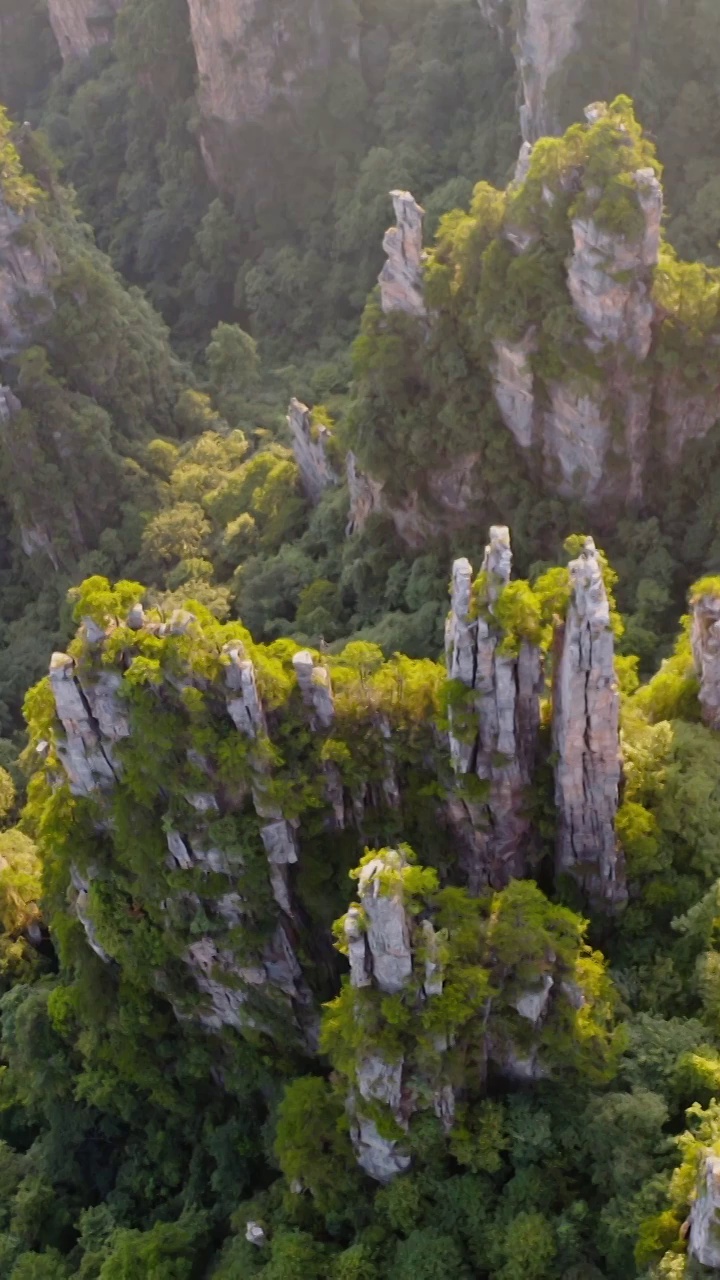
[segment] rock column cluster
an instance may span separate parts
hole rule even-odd
[[[510,578],[512,558],[508,528],[492,527],[483,565],[484,599],[472,604],[472,567],[466,559],[456,561],[453,569],[451,607],[446,627],[446,656],[449,679],[460,681],[470,692],[465,706],[451,715],[450,748],[454,770],[460,779],[475,776],[487,796],[474,801],[468,788],[465,799],[456,798],[450,801],[450,817],[471,833],[466,861],[470,891],[479,892],[488,884],[501,889],[513,877],[525,876],[531,834],[525,795],[533,776],[539,729],[539,695],[542,683],[541,659],[538,647],[522,639],[517,653],[502,653],[503,633],[493,616],[493,607]]]
[[[197,1018],[206,1028],[261,1026],[252,996],[270,990],[275,1004],[285,1005],[287,1016],[311,1045],[316,1035],[316,1014],[294,950],[295,911],[289,869],[298,858],[295,828],[268,797],[269,772],[260,747],[268,731],[252,664],[239,645],[229,645],[224,652],[226,710],[237,731],[257,745],[257,755],[251,755],[253,804],[262,822],[260,834],[267,854],[270,882],[278,910],[275,930],[253,962],[239,962],[232,950],[209,933],[190,944],[184,958],[206,1003]],[[129,720],[120,692],[123,678],[118,671],[106,670],[93,660],[77,663],[69,654],[55,653],[50,666],[50,683],[62,732],[56,735],[56,750],[72,795],[100,801],[103,826],[112,833],[111,809],[103,801],[122,780],[122,766],[117,747],[132,736]],[[227,889],[206,902],[194,893],[181,893],[187,906],[219,920],[219,936],[246,924],[245,904],[234,885],[239,866],[213,841],[209,827],[221,815],[217,795],[210,790],[186,795],[190,814],[187,829],[167,828],[168,869],[226,876]],[[99,938],[91,907],[92,883],[100,874],[96,868],[82,870],[72,866],[70,891],[73,907],[93,951],[106,963],[112,960]],[[127,623],[135,632],[148,629],[159,635],[176,634],[193,626],[191,614],[174,615],[168,624],[148,623],[140,606],[133,608]],[[99,656],[107,633],[87,618],[83,626],[91,656]]]
[[[579,558],[569,565],[572,593],[566,621],[557,634],[553,691],[553,742],[556,759],[555,790],[558,819],[557,873],[572,875],[592,902],[617,906],[626,896],[623,867],[615,830],[621,775],[619,731],[619,694],[614,666],[614,645],[608,598],[594,541],[588,538]]]

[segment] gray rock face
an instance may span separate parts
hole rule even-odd
[[[387,1184],[410,1167],[411,1158],[400,1149],[396,1143],[381,1136],[374,1121],[362,1115],[358,1115],[353,1118],[350,1133],[358,1164],[373,1179],[383,1184]]]
[[[268,797],[269,766],[259,754],[255,757],[252,787],[253,803],[257,813],[266,823],[260,832],[267,856],[271,886],[277,904],[286,915],[293,916],[293,909],[288,868],[298,861],[297,843],[294,828],[284,817],[281,811]],[[245,655],[241,645],[232,643],[224,648],[227,711],[237,729],[244,737],[254,742],[267,735],[266,719],[258,691],[253,663]]]
[[[592,217],[576,218],[572,224],[574,250],[568,269],[568,286],[577,314],[589,330],[590,342],[600,350],[605,343],[624,346],[638,361],[644,361],[650,351],[654,306],[651,298],[652,270],[658,263],[663,205],[662,187],[652,169],[641,169],[634,174],[634,181],[644,222],[642,233],[635,241],[600,228]]]
[[[486,785],[487,799],[482,802],[453,797],[446,810],[450,824],[458,833],[471,892],[478,892],[488,884],[501,889],[511,877],[525,874],[531,827],[524,813],[524,796],[532,778],[539,728],[539,694],[542,683],[541,659],[537,648],[523,640],[516,655],[501,653],[502,631],[493,619],[493,606],[510,578],[512,558],[508,528],[492,527],[483,565],[485,595],[476,618],[470,617],[472,569],[467,559],[456,562],[452,571],[451,608],[446,627],[446,660],[449,677],[462,682],[474,694],[459,712],[451,711],[450,746],[452,764],[459,777],[473,774]]]
[[[703,721],[712,730],[720,730],[720,596],[707,594],[693,601],[692,646],[695,666],[700,682],[699,698]]]
[[[702,1159],[699,1172],[697,1195],[690,1212],[689,1254],[703,1266],[715,1270],[720,1269],[720,1157],[709,1152]]]
[[[357,989],[372,986],[372,964],[367,945],[365,928],[361,913],[356,907],[351,907],[346,916],[344,927],[351,973],[351,985]]]
[[[246,1225],[245,1238],[247,1242],[261,1248],[267,1243],[267,1237],[264,1229],[260,1224],[254,1221],[248,1221]]]
[[[351,451],[346,454],[346,472],[350,504],[349,518],[346,530],[347,537],[362,532],[370,515],[382,509],[382,486],[364,473],[359,467],[355,456]]]
[[[614,640],[610,624],[609,604],[593,539],[588,539],[580,557],[569,566],[572,588],[572,597],[565,626],[558,635],[554,690],[553,739],[556,756],[555,789],[558,816],[557,873],[572,875],[595,905],[617,906],[626,896],[624,873],[615,831],[621,773],[621,757],[619,733],[619,696],[614,667]]]
[[[102,945],[98,938],[96,926],[92,919],[89,909],[89,896],[91,885],[91,878],[89,874],[84,876],[73,863],[70,869],[72,892],[72,906],[75,914],[82,926],[88,943],[93,952],[105,963],[110,963],[112,958]]]
[[[543,448],[546,464],[558,470],[557,490],[564,496],[582,495],[584,500],[590,501],[597,497],[605,478],[607,458],[612,437],[610,415],[601,390],[596,397],[571,384],[555,383],[550,388],[550,409],[544,416],[544,431]]]
[[[253,740],[267,732],[264,713],[257,689],[253,664],[246,657],[241,645],[232,643],[223,650],[226,667],[225,673],[226,687],[229,692],[226,703],[229,715],[239,732]]]
[[[493,341],[496,358],[492,368],[494,395],[504,422],[521,448],[529,448],[533,444],[535,412],[534,378],[529,358],[535,347],[534,334],[532,329],[520,343]]]
[[[41,224],[30,211],[19,212],[12,208],[0,194],[0,359],[6,359],[18,353],[31,343],[38,326],[51,315],[54,308],[51,279],[59,272],[59,264],[54,250],[48,241]]]
[[[427,313],[423,293],[422,263],[423,259],[423,222],[424,212],[409,192],[396,190],[391,193],[397,224],[386,232],[383,247],[388,259],[379,276],[382,309],[385,314],[398,311],[417,317],[425,317]]]
[[[705,394],[690,392],[678,373],[662,379],[658,394],[658,402],[665,425],[665,456],[671,467],[679,462],[687,442],[705,438],[720,417],[720,407],[714,388]]]
[[[407,865],[401,853],[391,850],[382,858],[373,859],[363,870],[359,883],[360,900],[367,920],[367,940],[373,977],[378,987],[388,994],[395,994],[402,990],[412,973],[412,958],[408,917],[401,893],[397,890],[389,892],[383,884],[383,873],[398,870]]]
[[[334,703],[329,673],[327,667],[315,664],[311,653],[305,650],[293,655],[293,666],[305,706],[310,710],[313,727],[328,730],[333,722],[335,714]]]
[[[536,1026],[540,1023],[547,1008],[554,982],[553,977],[546,973],[539,990],[526,992],[515,1001],[514,1007],[521,1016]]]
[[[63,726],[65,740],[58,740],[58,752],[69,780],[70,790],[74,795],[88,797],[101,790],[111,788],[119,777],[120,769],[114,749],[117,743],[130,734],[127,717],[117,697],[120,680],[109,673],[101,675],[96,682],[84,681],[84,687],[77,675],[74,661],[68,654],[56,653],[52,656],[49,675],[58,718]]]
[[[337,485],[340,480],[327,457],[327,449],[333,434],[323,425],[313,426],[311,410],[294,397],[290,403],[287,421],[291,434],[293,451],[300,473],[301,482],[306,495],[312,504],[316,505],[327,488]]]
[[[267,945],[259,962],[255,964],[239,963],[233,952],[221,946],[210,936],[203,937],[189,947],[184,958],[200,991],[206,998],[206,1007],[197,1018],[207,1030],[217,1030],[229,1026],[241,1031],[246,1028],[264,1029],[262,1018],[252,1004],[252,995],[265,989],[272,991],[277,1005],[280,997],[280,1008],[284,1005],[289,1025],[296,1027],[296,1011],[310,1008],[311,998],[292,947],[283,926],[279,924],[274,936]]]
[[[125,0],[48,0],[48,16],[64,63],[86,57],[96,46],[108,43],[112,37],[115,16]]]

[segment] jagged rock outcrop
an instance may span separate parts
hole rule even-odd
[[[280,913],[273,933],[251,962],[240,960],[226,940],[228,930],[243,930],[248,920],[248,907],[234,886],[244,861],[215,843],[212,824],[221,816],[220,802],[213,791],[187,791],[188,824],[180,830],[176,815],[166,831],[169,870],[226,878],[227,890],[206,901],[183,891],[177,896],[190,908],[217,920],[218,935],[207,934],[191,942],[183,956],[204,1002],[189,1016],[169,993],[179,1017],[193,1016],[210,1031],[224,1027],[264,1029],[266,1019],[257,996],[270,997],[272,1007],[311,1045],[315,1042],[317,1016],[290,937],[294,912],[288,869],[298,859],[294,828],[267,794],[268,768],[262,756],[262,740],[268,733],[253,666],[238,643],[229,643],[223,651],[226,713],[237,731],[258,746],[251,787],[254,806],[263,823],[259,832],[267,855],[270,884]],[[109,803],[124,774],[117,747],[133,738],[127,704],[122,700],[123,671],[96,662],[113,627],[106,630],[87,617],[82,633],[89,648],[88,661],[77,661],[66,654],[53,654],[49,679],[61,732],[55,733],[54,748],[73,794],[100,803],[101,825],[111,832],[113,823]],[[89,905],[92,874],[71,867],[71,903],[93,951],[107,963],[113,958],[101,941]],[[144,631],[160,637],[185,636],[195,622],[191,614],[179,610],[166,624],[149,620],[137,605],[129,614],[128,631],[139,637]],[[190,749],[191,764],[205,772],[210,767],[202,754]],[[164,989],[164,976],[157,974],[158,987]],[[242,804],[245,792],[239,791],[236,802]],[[225,796],[223,810],[233,803]],[[126,664],[132,661],[132,653],[125,653]],[[192,680],[179,686],[193,687]]]
[[[50,23],[64,63],[86,57],[94,48],[111,40],[116,16],[125,0],[48,0],[48,12]]]
[[[692,623],[691,640],[696,671],[700,682],[699,699],[703,721],[712,730],[720,730],[720,594],[708,591],[692,599]]]
[[[327,488],[337,485],[339,478],[330,461],[327,450],[332,438],[332,433],[322,424],[313,424],[311,411],[295,397],[290,402],[287,420],[291,435],[293,452],[299,469],[302,486],[306,495],[313,505],[317,504]]]
[[[572,876],[596,906],[616,907],[626,899],[624,869],[615,830],[621,775],[621,754],[619,732],[619,695],[614,666],[614,643],[608,598],[594,541],[588,538],[579,558],[569,565],[572,593],[566,621],[557,634],[553,694],[553,744],[556,757],[555,790],[558,819],[557,874]]]
[[[466,853],[464,858],[470,890],[479,893],[484,886],[503,887],[511,878],[526,875],[531,831],[526,811],[526,793],[533,776],[539,728],[539,695],[542,683],[541,659],[538,647],[522,639],[516,651],[503,653],[503,632],[493,618],[493,607],[510,578],[512,558],[508,528],[492,527],[482,570],[484,582],[481,599],[472,604],[472,569],[467,559],[454,562],[450,612],[446,626],[446,656],[449,679],[460,681],[470,691],[465,705],[451,713],[450,747],[453,766],[460,780],[474,774],[486,791],[486,800],[464,799],[461,789],[448,805],[452,824],[465,833]]]
[[[690,1212],[688,1252],[700,1265],[717,1271],[720,1267],[720,1156],[708,1151],[701,1160],[698,1174],[697,1193]]]
[[[382,311],[386,314],[398,311],[421,318],[427,315],[423,292],[423,225],[424,211],[416,202],[410,192],[394,189],[391,193],[397,224],[387,230],[382,245],[388,259],[379,276]]]
[[[362,533],[368,520],[371,515],[382,510],[382,485],[375,481],[361,470],[353,452],[349,451],[346,456],[346,473],[350,503],[349,516],[346,532],[347,537],[357,533]]]
[[[0,359],[5,359],[16,354],[31,342],[39,324],[53,312],[52,280],[59,270],[57,257],[40,223],[35,217],[31,209],[20,211],[14,209],[0,191]]]
[[[58,738],[57,751],[67,775],[71,793],[88,798],[100,790],[112,788],[121,773],[115,750],[116,743],[130,733],[127,718],[116,697],[119,676],[116,683],[108,672],[98,677],[97,686],[78,679],[75,661],[68,654],[56,653],[52,656],[49,675],[57,713],[64,731],[64,738]]]

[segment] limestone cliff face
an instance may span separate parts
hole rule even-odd
[[[652,170],[639,170],[634,177],[643,230],[631,239],[599,228],[591,214],[572,220],[573,252],[567,263],[567,287],[576,315],[586,333],[585,344],[608,374],[596,387],[582,378],[554,379],[544,387],[534,374],[532,359],[537,350],[537,333],[532,327],[520,342],[494,341],[495,359],[492,368],[495,398],[502,417],[521,449],[540,448],[549,483],[564,496],[582,496],[587,502],[598,502],[618,485],[611,462],[618,449],[616,423],[623,422],[622,446],[627,472],[624,489],[629,500],[638,503],[643,495],[643,475],[648,456],[653,394],[652,382],[643,376],[642,367],[650,352],[656,315],[651,295],[653,272],[658,263],[663,202],[662,189]],[[709,429],[710,406],[702,400],[682,436],[688,440]],[[663,395],[673,420],[677,419],[684,396],[678,392],[676,405],[669,403],[669,390],[662,393],[659,382],[656,395]],[[668,451],[678,456],[683,446],[668,432]]]
[[[115,17],[125,0],[48,0],[48,12],[52,28],[64,63],[86,57],[96,46],[110,42],[112,36]]]
[[[714,730],[720,730],[720,595],[705,593],[693,601],[693,617],[691,637],[695,666],[700,682],[699,699],[704,723]]]
[[[53,306],[52,279],[59,269],[57,257],[40,222],[31,210],[20,212],[12,208],[0,191],[0,360],[16,354],[32,341],[33,334],[40,323],[51,314]]]
[[[327,0],[279,0],[271,6],[260,0],[188,0],[192,39],[198,71],[198,99],[202,123],[201,144],[210,179],[222,186],[224,165],[234,132],[259,121],[268,109],[285,104],[291,106],[313,73],[329,65],[337,40],[346,35],[350,45],[355,34],[351,25],[338,31],[336,21],[339,10]]]
[[[391,193],[397,223],[386,232],[383,243],[387,259],[379,278],[382,310],[386,314],[399,311],[418,317],[425,317],[427,313],[423,295],[422,272],[423,250],[423,222],[424,212],[409,192],[396,190]]]
[[[619,733],[619,696],[614,667],[614,641],[610,623],[609,604],[593,539],[588,539],[580,557],[570,565],[572,596],[566,621],[557,638],[556,669],[553,685],[553,739],[556,756],[555,787],[558,816],[557,873],[571,875],[596,905],[618,906],[625,900],[624,870],[615,830],[621,774],[621,755]]]
[[[474,776],[487,795],[481,800],[457,797],[450,804],[451,819],[467,832],[466,866],[470,890],[479,893],[486,884],[501,888],[513,877],[526,876],[531,833],[527,812],[526,793],[531,782],[536,761],[539,726],[539,696],[542,685],[541,657],[538,648],[523,640],[517,652],[503,653],[503,631],[494,620],[493,606],[510,579],[512,556],[508,528],[492,527],[482,569],[485,596],[472,615],[472,569],[467,559],[454,562],[450,610],[445,631],[448,678],[460,681],[471,692],[466,705],[451,717],[450,746],[453,765],[460,779]]]
[[[332,439],[332,434],[326,426],[313,424],[311,410],[294,397],[290,404],[287,420],[292,440],[293,451],[300,473],[301,483],[308,499],[315,505],[320,499],[326,489],[338,484],[339,478],[328,456],[328,448]]]
[[[515,7],[517,26],[516,58],[521,85],[522,101],[520,112],[521,131],[524,139],[532,143],[540,137],[558,132],[558,120],[548,99],[548,92],[553,78],[563,67],[578,45],[578,24],[590,0],[521,0]]]
[[[632,176],[643,223],[639,236],[629,238],[600,228],[591,214],[572,220],[574,250],[568,269],[568,288],[578,316],[589,331],[588,343],[600,351],[606,342],[625,347],[638,362],[645,361],[650,350],[655,312],[650,295],[653,269],[658,265],[664,192],[653,169],[640,169]]]

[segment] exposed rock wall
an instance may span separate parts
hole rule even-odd
[[[19,212],[12,208],[0,192],[0,360],[15,355],[31,342],[39,323],[51,314],[53,308],[52,279],[59,269],[57,257],[45,234],[43,227],[31,210]]]
[[[48,0],[48,12],[52,28],[64,63],[86,57],[96,46],[110,42],[115,18],[125,0]]]
[[[294,397],[290,404],[287,420],[291,435],[293,451],[300,473],[301,482],[307,497],[314,505],[319,501],[326,489],[337,484],[339,479],[328,456],[328,448],[332,439],[332,433],[323,424],[313,425],[311,410]]]
[[[664,191],[653,169],[640,169],[633,175],[643,226],[640,235],[630,239],[599,227],[591,215],[572,220],[574,248],[568,271],[568,288],[578,316],[589,331],[588,346],[600,351],[606,342],[626,348],[637,361],[643,362],[649,354],[655,313],[651,297],[652,273],[658,263]]]
[[[720,730],[720,595],[706,593],[693,601],[692,612],[693,619],[691,636],[694,661],[700,684],[699,699],[704,723],[713,730]]]
[[[388,258],[379,277],[382,310],[386,314],[399,311],[417,317],[425,317],[427,313],[423,295],[422,267],[423,257],[423,222],[424,212],[409,192],[397,190],[391,192],[397,225],[387,229],[382,246]]]
[[[709,1268],[716,1272],[720,1269],[720,1239],[717,1226],[720,1209],[720,1157],[708,1151],[701,1161],[698,1176],[697,1195],[691,1207],[688,1252],[701,1266]]]
[[[292,104],[314,74],[329,65],[337,43],[351,52],[358,37],[351,20],[338,26],[338,7],[329,0],[276,0],[272,7],[262,0],[188,0],[192,39],[198,71],[198,100],[202,125],[200,141],[210,180],[222,186],[226,161],[231,158],[233,135],[239,130],[257,123],[269,109]]]
[[[592,539],[588,539],[579,558],[570,565],[572,596],[565,625],[558,631],[553,688],[553,738],[556,757],[555,790],[558,816],[557,873],[572,876],[595,905],[619,906],[626,897],[624,869],[615,831],[621,775],[621,754],[619,732],[619,695],[614,666],[614,644],[608,600],[598,556]]]
[[[455,798],[450,804],[450,819],[473,831],[465,861],[471,890],[478,893],[487,883],[499,889],[513,877],[525,876],[531,836],[530,823],[526,815],[526,793],[532,779],[536,760],[539,726],[539,696],[542,685],[541,657],[537,647],[523,640],[516,652],[503,653],[503,631],[493,618],[493,607],[510,578],[512,558],[508,528],[492,527],[482,570],[485,580],[485,596],[472,607],[472,569],[467,559],[454,562],[450,612],[446,626],[446,652],[448,675],[472,692],[466,706],[451,716],[450,747],[453,766],[460,780],[473,774],[486,792],[487,799]]]

